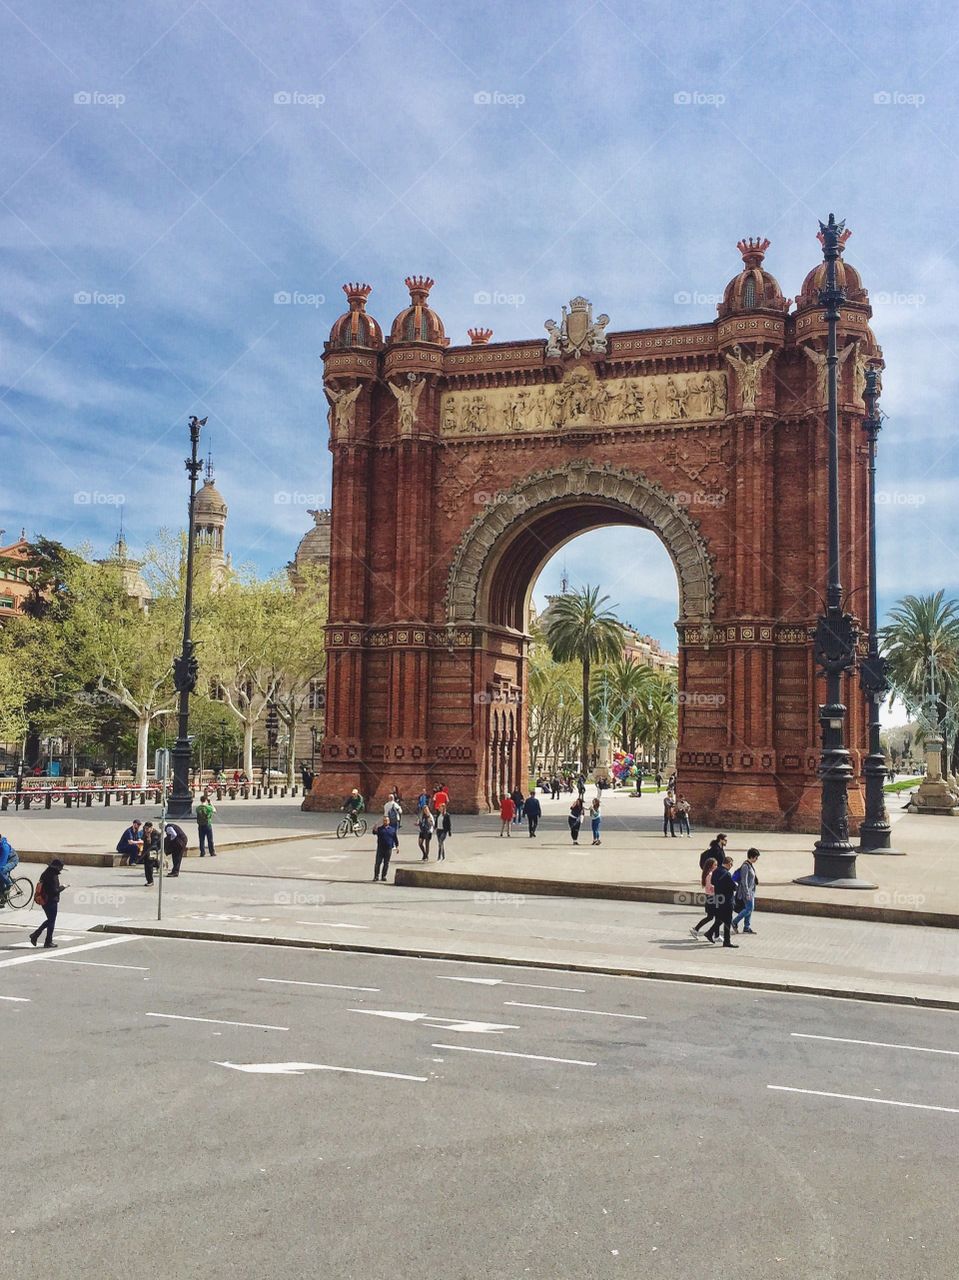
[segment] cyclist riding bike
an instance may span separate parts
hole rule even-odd
[[[359,815],[365,809],[365,801],[358,789],[354,788],[342,808],[347,814],[353,828],[357,827]]]
[[[6,898],[12,882],[11,873],[18,864],[20,860],[6,837],[0,834],[0,906],[6,905]]]

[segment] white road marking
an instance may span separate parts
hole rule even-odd
[[[147,1012],[144,1016],[164,1019],[181,1020],[200,1023],[207,1023],[257,1029],[265,1029],[281,1031],[290,1031],[288,1027],[263,1024],[253,1024],[228,1020],[151,1012]]]
[[[310,860],[331,863],[343,861],[348,859],[350,855],[344,854],[331,854],[329,855],[315,855],[311,856]]]
[[[490,1034],[520,1027],[513,1024],[498,1024],[480,1021],[452,1019],[421,1013],[394,1011],[381,1011],[365,1009],[350,1009],[351,1012],[383,1017],[412,1023],[422,1021],[428,1026],[449,1031],[482,1034]]]
[[[598,1066],[596,1062],[584,1061],[505,1051],[499,1051],[470,1046],[456,1045],[432,1044],[433,1049],[440,1049],[475,1053],[565,1064],[593,1067]]]
[[[489,986],[503,985],[511,987],[542,990],[553,990],[574,993],[586,994],[585,989],[572,988],[560,986],[551,986],[547,985],[512,982],[497,978],[461,977],[446,975],[438,975],[441,980],[447,980]]]
[[[359,986],[352,986],[341,984],[314,982],[298,980],[292,980],[269,978],[258,978],[260,982],[290,985],[301,985],[324,988],[375,993],[379,993],[380,989],[376,988]]]
[[[258,1074],[289,1075],[300,1075],[308,1071],[328,1071],[418,1082],[427,1082],[428,1077],[416,1076],[389,1072],[321,1064],[293,1062],[284,1063],[240,1064],[228,1062],[216,1062],[215,1065],[243,1072]]]
[[[868,1103],[895,1106],[912,1109],[917,1109],[954,1114],[959,1114],[959,1108],[945,1107],[872,1097],[868,1097],[774,1085],[767,1085],[767,1089],[771,1090]]]
[[[790,1033],[795,1038],[799,1038],[872,1047],[879,1047],[952,1056],[959,1056],[959,1051],[925,1047],[903,1044],[883,1042],[874,1042],[862,1040],[801,1033]]]
[[[356,924],[324,922],[320,921],[301,921],[294,921],[298,924],[328,928],[369,930],[369,927]]]
[[[137,966],[117,964],[105,962],[91,962],[87,961],[73,960],[67,955],[64,956],[48,958],[50,963],[66,963],[88,967],[108,967],[114,969],[122,969],[149,972],[149,967],[145,966]]]
[[[69,954],[78,953],[82,951],[125,943],[140,940],[134,935],[125,935],[105,939],[83,944],[70,949]],[[47,960],[51,958],[46,956],[44,948],[39,948],[30,954],[0,961],[0,968],[8,967],[38,961]]]
[[[30,998],[26,998],[4,995],[0,995],[0,1000],[9,1002],[26,1003],[31,1002]]]
[[[600,1016],[605,1016],[636,1020],[647,1020],[646,1015],[635,1015],[604,1011],[599,1011],[568,1007],[534,1004],[512,1001],[505,1001],[504,1005],[508,1006],[579,1013]]]

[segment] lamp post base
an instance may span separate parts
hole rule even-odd
[[[820,841],[814,848],[814,870],[812,875],[795,879],[793,883],[816,887],[867,890],[873,890],[879,888],[877,884],[856,875],[856,861],[857,851],[847,842],[827,845]]]
[[[867,855],[906,856],[905,851],[897,849],[891,846],[891,829],[887,826],[870,827],[863,822],[860,826],[859,835],[860,839],[858,853]]]
[[[193,808],[193,796],[190,785],[191,744],[189,739],[178,738],[170,752],[172,765],[173,787],[167,805],[167,815],[172,818],[186,818],[191,816]]]

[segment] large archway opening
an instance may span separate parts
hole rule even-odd
[[[583,534],[608,545],[615,529],[636,539],[634,554],[651,556],[653,543],[658,557],[671,567],[675,590],[673,620],[708,622],[711,611],[713,579],[708,551],[686,509],[643,476],[580,464],[535,476],[499,495],[472,524],[455,555],[448,588],[449,622],[468,617],[481,630],[482,640],[474,673],[476,702],[483,711],[480,725],[482,793],[491,808],[505,791],[527,787],[531,769],[543,761],[531,759],[529,732],[528,666],[531,645],[530,612],[537,581],[553,559]],[[596,741],[579,742],[579,764],[585,769],[609,763],[606,756],[599,762]],[[621,571],[607,561],[590,585],[617,587]],[[678,682],[681,677],[682,657],[680,652],[672,669]],[[635,649],[649,631],[635,627]],[[668,643],[661,647],[670,656],[675,649]],[[607,734],[602,748],[611,748]]]

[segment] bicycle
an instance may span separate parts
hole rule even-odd
[[[351,814],[344,818],[338,825],[336,831],[337,838],[343,838],[351,834],[357,837],[365,835],[367,830],[367,821],[354,814]]]
[[[0,895],[4,904],[14,909],[21,909],[30,905],[33,901],[34,885],[32,881],[26,877],[12,877],[10,885],[5,892],[0,889]]]

